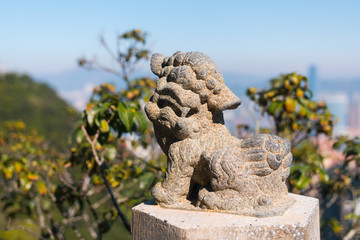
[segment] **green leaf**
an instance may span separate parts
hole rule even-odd
[[[108,102],[104,103],[100,108],[99,113],[101,115],[112,105]]]
[[[320,176],[320,180],[324,182],[324,183],[328,183],[330,179],[329,175],[328,174],[324,169],[320,168],[318,168],[318,171]]]
[[[296,184],[296,187],[301,190],[309,186],[310,182],[311,182],[311,178],[307,177],[306,176],[302,175]]]
[[[83,129],[79,129],[76,133],[76,141],[79,145],[81,143],[84,138],[84,134],[82,130]]]
[[[21,175],[23,176],[20,176],[20,183],[22,187],[22,189],[26,192],[32,187],[32,183],[25,175]]]
[[[89,110],[87,114],[87,120],[91,128],[93,126],[95,117],[99,110],[100,109],[97,109],[93,108]]]
[[[155,178],[156,177],[154,173],[148,172],[144,173],[140,178],[140,182],[139,187],[142,189],[147,189],[151,186],[153,181]]]
[[[104,119],[102,119],[100,125],[100,131],[103,133],[109,132],[110,128],[106,120]]]
[[[109,147],[108,147],[105,152],[105,154],[106,158],[110,160],[111,161],[115,160],[117,151],[116,152],[116,148],[113,146]]]
[[[340,233],[342,231],[342,227],[340,223],[337,219],[333,218],[329,220],[329,224],[334,233]]]
[[[301,165],[297,164],[294,164],[290,169],[290,174],[292,174],[297,171],[301,169]]]
[[[124,125],[127,132],[131,132],[130,131],[133,125],[133,117],[134,113],[130,110],[129,109],[124,103],[120,102],[118,106],[118,111],[119,117]]]
[[[360,215],[356,215],[356,214],[352,212],[353,213],[350,213],[346,215],[345,216],[344,218],[348,220],[360,220]]]
[[[275,115],[280,108],[282,108],[283,104],[282,102],[271,102],[271,103],[268,110],[269,114],[274,115]]]
[[[135,122],[137,127],[137,131],[138,130],[142,132],[144,132],[146,129],[148,125],[148,123],[144,115],[144,114],[139,111],[138,110],[135,114]]]

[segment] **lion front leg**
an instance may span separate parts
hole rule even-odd
[[[178,147],[174,147],[169,150],[167,164],[167,169],[166,176],[163,182],[157,183],[152,190],[152,195],[154,199],[159,205],[168,207],[180,205],[188,202],[186,198],[189,192],[190,185],[191,179],[194,169],[192,166],[181,158]]]

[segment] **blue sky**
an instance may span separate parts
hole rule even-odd
[[[54,74],[77,69],[76,59],[83,56],[103,55],[98,39],[100,34],[104,35],[111,45],[114,41],[116,34],[135,28],[149,32],[149,45],[152,51],[169,55],[178,50],[185,51],[202,51],[214,59],[221,71],[265,77],[271,77],[281,72],[297,71],[305,74],[310,64],[317,64],[320,77],[329,78],[345,77],[352,78],[360,76],[360,1],[220,1],[85,1],[19,1],[14,0],[0,2],[0,66],[8,70],[15,70],[32,74]]]

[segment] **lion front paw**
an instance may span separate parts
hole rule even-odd
[[[214,192],[210,192],[206,189],[204,188],[199,191],[198,200],[200,204],[199,204],[202,208],[211,209],[215,209],[216,207],[217,197],[215,193]]]
[[[160,205],[166,205],[171,206],[169,205],[174,205],[176,201],[176,196],[174,196],[173,192],[170,190],[163,187],[161,182],[158,182],[153,188],[151,192],[152,195],[155,201]]]

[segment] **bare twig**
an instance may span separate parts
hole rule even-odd
[[[106,185],[107,190],[111,197],[114,206],[115,206],[116,210],[126,229],[131,233],[131,229],[130,225],[125,216],[123,212],[121,211],[113,192],[109,183],[106,176],[105,169],[104,158],[104,154],[100,154],[100,159],[96,149],[95,144],[99,136],[99,132],[98,130],[92,141],[84,126],[83,124],[81,127],[86,139],[90,145],[95,161],[98,165],[99,166],[101,175]],[[91,203],[88,197],[87,198],[89,204],[91,208]],[[92,209],[93,215],[97,213]]]
[[[89,206],[90,210],[92,214],[95,219],[96,223],[97,223],[98,233],[97,239],[102,239],[101,225],[100,220],[98,216],[96,211],[95,210],[92,206],[92,204],[89,197],[87,195],[85,198],[86,201]]]
[[[113,59],[114,61],[118,61],[118,59],[116,55],[114,53],[110,48],[102,35],[100,37],[100,42],[104,48]]]
[[[80,187],[81,191],[81,194],[85,193],[89,184],[90,184],[90,180],[91,180],[89,176],[91,169],[88,169],[84,176],[81,188]]]
[[[81,127],[81,128],[83,132],[88,143],[90,144],[93,155],[95,160],[99,167],[100,166],[104,163],[99,159],[95,145],[97,140],[99,136],[99,130],[95,135],[93,140],[92,141],[86,130],[83,124]]]
[[[84,221],[87,226],[89,232],[92,237],[92,238],[96,239],[98,235],[97,235],[96,231],[93,230],[96,228],[96,224],[92,223],[89,222],[89,216],[85,211],[82,215]]]
[[[56,175],[59,177],[58,178],[64,185],[73,190],[76,191],[76,188],[67,182],[60,173]]]
[[[342,239],[347,240],[356,239],[354,238],[356,234],[360,232],[360,228],[356,228],[351,230],[344,236],[344,238]]]
[[[36,197],[35,200],[36,210],[38,214],[39,218],[39,223],[40,229],[42,233],[45,232],[46,227],[45,222],[45,218],[42,211],[40,203],[40,201],[39,197]]]
[[[106,202],[110,197],[111,196],[107,195],[105,196],[98,201],[96,203],[92,204],[92,208],[96,209]]]
[[[93,195],[101,192],[102,190],[103,192],[104,186],[93,186],[90,190],[86,192],[86,196],[90,196],[89,197]]]
[[[326,204],[326,208],[330,208],[336,201],[338,198],[338,194],[334,194],[331,198]]]

